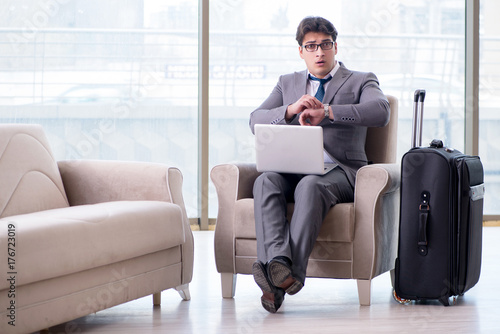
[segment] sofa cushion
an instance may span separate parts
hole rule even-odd
[[[57,165],[51,151],[47,140],[41,126],[37,125],[13,124],[0,124],[0,182],[2,189],[0,193],[0,217],[4,217],[69,206]]]
[[[156,201],[118,201],[89,205],[76,206],[8,217],[0,220],[1,231],[0,244],[5,245],[7,236],[7,226],[12,223],[15,227],[16,242],[15,267],[17,274],[17,286],[60,276],[133,258],[177,246],[185,242],[183,218],[180,206],[171,203]],[[7,268],[7,255],[0,258],[0,268]],[[0,283],[0,290],[7,287],[8,281],[3,279]]]
[[[317,240],[329,242],[352,242],[354,239],[354,203],[342,203],[334,206],[328,213],[321,227]],[[254,218],[254,200],[246,198],[236,201],[235,208],[235,224],[234,228],[235,238],[252,239],[256,238]],[[289,203],[287,208],[288,212],[288,220],[290,221],[294,206],[293,203]]]

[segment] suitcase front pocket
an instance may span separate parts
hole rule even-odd
[[[476,284],[479,280],[481,268],[482,240],[484,194],[485,192],[483,167],[479,158],[475,157],[469,157],[463,161],[461,169],[459,167],[461,186],[461,211],[459,217],[459,256],[457,260],[458,270],[458,279],[456,289],[456,294],[462,295]]]
[[[467,250],[468,248],[466,274],[463,276],[465,280],[460,288],[460,295],[474,286],[478,282],[480,274],[481,268],[482,238],[482,228],[484,188],[484,184],[475,186],[471,187],[471,193],[469,203],[468,221]]]

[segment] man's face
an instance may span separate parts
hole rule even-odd
[[[336,43],[333,44],[333,48],[329,50],[323,50],[321,46],[318,47],[316,51],[308,51],[303,47],[308,44],[320,44],[326,42],[333,42],[332,37],[326,34],[317,32],[309,32],[304,36],[303,45],[299,47],[300,57],[305,60],[306,65],[310,73],[316,77],[323,78],[333,69],[336,64],[335,56],[337,53],[337,47]]]

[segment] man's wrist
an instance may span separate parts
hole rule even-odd
[[[329,110],[330,105],[328,104],[324,104],[324,117],[329,119],[330,117],[330,108]]]
[[[296,114],[291,113],[289,110],[289,109],[291,105],[288,105],[286,109],[285,110],[285,121],[288,122],[289,122],[294,119],[295,115]]]

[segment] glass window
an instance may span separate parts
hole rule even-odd
[[[19,0],[8,2],[0,13],[0,122],[38,122],[44,126],[57,159],[114,159],[160,162],[181,168],[184,176],[184,194],[189,217],[198,216],[198,108],[198,0],[167,1],[145,0]],[[447,145],[464,150],[464,116],[465,2],[461,0],[434,1],[422,0],[406,1],[318,0],[312,10],[310,3],[290,0],[274,1],[210,0],[210,49],[209,94],[210,128],[209,169],[217,164],[236,161],[251,162],[255,160],[253,138],[248,125],[249,115],[270,93],[281,74],[305,69],[295,38],[296,26],[305,15],[321,15],[331,20],[339,31],[337,59],[353,70],[372,71],[378,76],[383,91],[399,98],[399,157],[409,149],[413,95],[414,89],[427,89],[423,145],[438,137]],[[498,125],[495,93],[499,83],[497,72],[498,44],[494,14],[500,9],[494,0],[482,0],[480,116],[480,155],[485,165],[488,194],[484,213],[497,214],[498,190],[500,161],[495,142]],[[210,217],[215,217],[217,204],[215,190],[210,188]]]
[[[43,124],[57,159],[111,159],[160,162],[180,168],[184,176],[185,201],[189,216],[197,216],[198,124],[198,0],[168,1],[140,0],[46,0],[20,0],[7,2],[0,14],[0,121],[38,123]]]
[[[496,14],[500,9],[500,2],[489,0],[482,0],[480,13],[481,17],[480,40],[480,59],[479,104],[479,115],[480,119],[479,130],[479,152],[485,171],[485,179],[486,189],[484,213],[491,215],[500,215],[500,103],[500,35],[499,31],[500,25]]]
[[[253,138],[248,125],[249,115],[270,93],[277,82],[279,75],[305,69],[303,61],[299,56],[297,43],[295,37],[296,28],[302,18],[311,15],[324,16],[334,24],[339,32],[337,57],[348,69],[373,72],[378,76],[383,92],[396,96],[399,100],[399,134],[398,151],[400,156],[410,148],[413,93],[415,89],[425,89],[427,93],[424,116],[423,146],[435,138],[440,138],[448,145],[460,150],[464,150],[464,50],[465,2],[461,0],[436,1],[416,0],[411,2],[405,1],[324,0],[316,2],[313,10],[309,2],[285,1],[270,2],[265,0],[243,1],[212,0],[210,10],[211,20],[210,43],[211,74],[210,83],[210,168],[217,164],[234,161],[255,162]],[[216,197],[213,188],[210,194],[210,217],[216,216]]]

